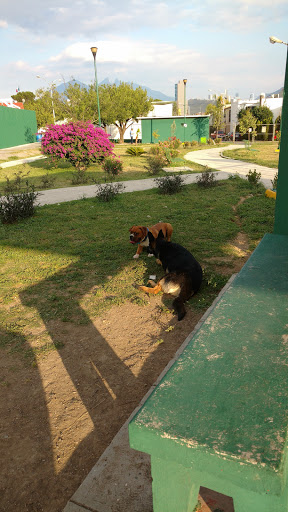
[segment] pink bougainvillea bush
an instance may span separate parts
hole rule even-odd
[[[42,138],[42,153],[51,157],[52,161],[56,162],[62,159],[66,159],[79,171],[84,171],[90,164],[98,162],[109,156],[114,156],[113,151],[113,144],[104,130],[98,127],[94,127],[91,122],[85,122],[78,121],[60,125],[50,125]]]

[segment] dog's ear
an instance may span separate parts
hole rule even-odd
[[[158,238],[161,239],[165,238],[163,233],[162,229],[161,229],[158,234]]]
[[[149,230],[148,233],[148,237],[150,245],[153,241],[155,241],[155,237],[153,235]]]

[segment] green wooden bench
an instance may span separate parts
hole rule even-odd
[[[153,483],[153,502],[154,512],[192,512],[196,504],[200,485],[233,497],[235,512],[288,512],[286,444],[288,421],[288,235],[266,235],[252,255],[178,359],[168,371],[129,425],[130,447],[150,454]]]

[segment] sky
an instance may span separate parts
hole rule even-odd
[[[274,36],[288,42],[288,0],[240,0],[215,2],[215,0],[158,0],[108,0],[23,0],[16,4],[7,0],[0,0],[0,99],[9,98],[19,87],[21,91],[34,91],[39,88],[50,87],[52,83],[67,82],[74,78],[88,85],[94,82],[94,66],[91,46],[98,47],[96,60],[98,83],[108,77],[111,83],[116,79],[126,82],[133,82],[174,97],[175,85],[179,80],[187,79],[186,98],[208,98],[209,94],[221,94],[226,90],[229,95],[247,99],[252,93],[257,97],[261,92],[272,93],[283,86],[287,51],[287,46],[280,44],[270,45],[269,36]]]

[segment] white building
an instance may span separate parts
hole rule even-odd
[[[224,115],[225,131],[226,133],[233,132],[239,122],[238,119],[238,114],[240,110],[248,107],[259,106],[266,106],[272,111],[273,115],[273,123],[275,123],[276,118],[281,114],[282,108],[283,98],[273,96],[266,98],[265,93],[261,93],[259,99],[254,100],[254,95],[250,95],[250,100],[242,100],[238,98],[231,99],[230,105],[224,106]]]
[[[167,117],[172,116],[173,102],[168,102],[158,101],[152,102],[153,108],[146,117]],[[131,125],[132,123],[134,139],[135,139],[138,130],[138,139],[142,139],[141,126],[141,121],[136,122],[132,120],[128,122],[128,129],[126,129],[124,136],[124,140],[130,140],[130,133]],[[107,128],[107,132],[111,137],[111,138],[115,140],[119,140],[120,136],[119,135],[119,131],[115,125],[108,125]]]

